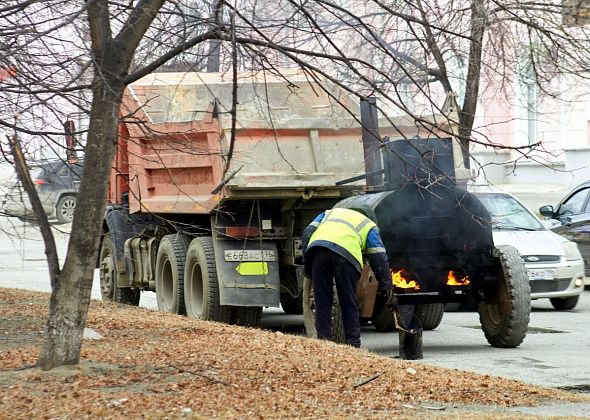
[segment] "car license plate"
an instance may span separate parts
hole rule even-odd
[[[546,269],[527,269],[527,275],[530,280],[551,280],[555,278],[557,274],[557,268],[548,268]]]
[[[276,261],[275,252],[272,250],[224,250],[224,260],[227,261],[245,262],[264,261]]]

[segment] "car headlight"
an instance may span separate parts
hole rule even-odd
[[[567,261],[580,260],[582,259],[582,257],[577,244],[573,242],[569,241],[568,242],[564,242],[564,246],[566,259]]]

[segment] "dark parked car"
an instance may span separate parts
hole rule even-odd
[[[83,168],[83,162],[69,163],[65,161],[56,159],[37,163],[30,169],[31,177],[36,186],[41,202],[46,213],[50,217],[54,215],[59,223],[68,223],[72,221],[77,199],[78,190]],[[31,204],[15,173],[8,183],[7,190],[2,205],[2,210],[5,215],[25,220],[34,220]]]
[[[590,274],[590,181],[586,181],[575,188],[567,194],[559,203],[555,209],[552,205],[542,206],[539,210],[541,215],[547,218],[556,220],[560,223],[550,229],[566,238],[577,243],[585,263],[585,267],[586,285],[588,285]]]

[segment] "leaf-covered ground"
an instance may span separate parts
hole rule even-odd
[[[39,354],[49,295],[0,288],[0,418],[215,418],[430,418],[442,416],[452,418],[512,418],[497,407],[533,405],[549,400],[577,401],[583,398],[566,392],[536,387],[519,382],[380,357],[366,351],[291,335],[200,321],[149,310],[96,301],[92,301],[87,325],[103,337],[99,340],[84,339],[80,365],[45,372],[33,367]]]

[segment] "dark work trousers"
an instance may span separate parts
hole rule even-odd
[[[360,330],[359,313],[356,301],[356,285],[360,275],[354,266],[348,261],[337,253],[322,247],[316,247],[311,256],[311,272],[314,290],[315,310],[315,324],[318,338],[331,340],[332,336],[331,331],[331,311],[333,303],[333,278],[335,281],[341,311],[343,324],[347,343],[355,347],[360,347]]]

